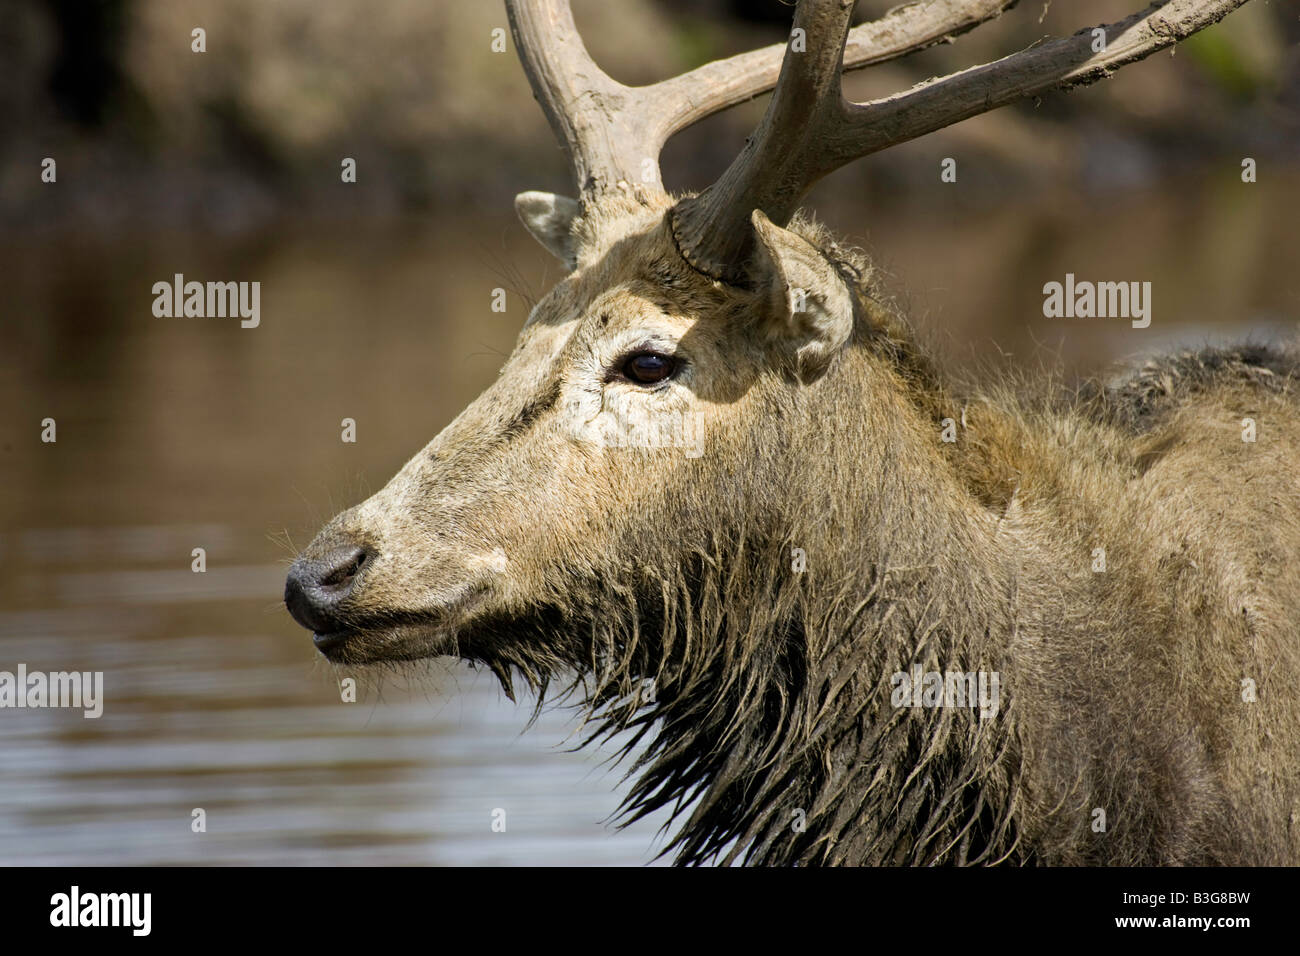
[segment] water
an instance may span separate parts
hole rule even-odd
[[[45,609],[0,612],[4,668],[104,671],[106,708],[98,720],[72,710],[6,710],[0,723],[0,862],[54,864],[223,864],[392,863],[405,864],[640,863],[653,857],[654,826],[621,833],[602,823],[615,807],[617,775],[557,746],[574,728],[564,712],[550,712],[525,736],[526,706],[506,702],[490,676],[449,664],[412,680],[369,685],[358,703],[344,703],[332,669],[316,663],[305,634],[284,625],[274,597],[282,587],[283,563],[237,563],[201,574],[160,568],[191,539],[217,543],[217,552],[239,560],[266,545],[228,525],[29,530],[3,538],[7,565],[30,569],[18,588],[47,595]],[[206,811],[207,833],[190,832],[193,809]],[[496,809],[505,809],[506,832],[491,831]],[[112,571],[63,570],[102,560]]]
[[[0,670],[103,670],[107,701],[100,720],[67,710],[0,710],[0,863],[73,864],[533,864],[644,864],[663,846],[657,817],[620,832],[606,822],[625,788],[604,751],[569,752],[575,717],[552,711],[524,734],[531,701],[507,702],[491,677],[445,661],[420,675],[364,684],[359,702],[342,703],[338,679],[279,605],[285,568],[323,520],[377,488],[494,377],[535,294],[557,273],[502,209],[488,214],[385,226],[288,227],[238,239],[176,235],[0,240]],[[1247,193],[1229,178],[1163,186],[1099,203],[1074,196],[991,209],[867,210],[823,202],[832,224],[855,233],[874,249],[912,315],[960,362],[1004,353],[1017,365],[1059,357],[1072,369],[1179,341],[1286,331],[1300,312],[1294,269],[1300,179],[1280,177]],[[1087,278],[1151,280],[1155,290],[1152,328],[1140,331],[1114,320],[1048,321],[1041,316],[1041,285],[1068,272]],[[236,320],[154,318],[151,287],[178,272],[200,280],[260,280],[262,326],[243,331]],[[192,549],[206,549],[207,573],[191,572]],[[357,422],[356,444],[339,440],[344,417]],[[56,420],[57,444],[39,441],[46,417]],[[495,288],[507,289],[507,312],[490,310]],[[190,830],[195,808],[206,812],[207,833]],[[497,809],[505,810],[506,832],[491,829]]]

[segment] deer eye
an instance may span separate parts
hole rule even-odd
[[[629,356],[623,364],[621,371],[626,378],[637,384],[649,385],[664,381],[672,375],[676,367],[675,361],[672,357],[653,352],[643,351]]]

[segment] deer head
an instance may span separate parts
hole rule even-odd
[[[577,198],[525,191],[515,201],[522,223],[569,271],[531,313],[499,378],[371,498],[335,517],[296,561],[287,579],[286,605],[328,660],[351,664],[455,655],[493,668],[508,691],[518,675],[539,689],[557,672],[584,674],[590,701],[619,706],[623,724],[647,708],[642,678],[659,681],[651,712],[671,724],[713,723],[713,782],[741,773],[722,742],[752,734],[745,760],[759,767],[779,739],[743,729],[736,715],[761,711],[779,724],[792,720],[791,682],[834,648],[814,649],[807,589],[846,597],[855,565],[831,556],[854,549],[906,548],[912,538],[982,534],[989,521],[929,435],[943,396],[893,317],[873,299],[866,263],[795,212],[812,183],[844,163],[1016,100],[1095,81],[1220,19],[1245,0],[1166,0],[1107,27],[1103,53],[1085,30],[869,103],[850,103],[841,94],[841,74],[937,44],[999,15],[1016,0],[919,0],[850,30],[853,0],[800,0],[790,42],[706,65],[648,88],[619,85],[591,62],[564,0],[506,0],[516,46],[537,98],[572,161]],[[720,179],[701,193],[674,198],[663,189],[657,158],[668,137],[702,118],[775,87],[759,128]],[[790,583],[791,553],[815,537],[824,574]],[[664,744],[662,784],[682,757]],[[756,667],[741,672],[731,665],[745,655]]]

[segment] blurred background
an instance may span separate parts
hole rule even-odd
[[[524,735],[531,701],[506,702],[491,677],[444,661],[409,676],[364,679],[358,703],[341,703],[338,679],[279,605],[286,565],[324,520],[378,488],[494,377],[530,307],[559,272],[515,221],[510,200],[521,189],[571,190],[567,169],[510,46],[494,54],[490,34],[507,23],[500,3],[477,0],[0,0],[0,670],[103,670],[107,704],[99,721],[68,710],[0,710],[0,864],[217,863],[642,864],[655,858],[661,817],[618,831],[608,822],[625,787],[606,750],[573,751],[576,717],[553,709]],[[989,114],[860,162],[822,181],[808,200],[821,217],[873,254],[886,287],[952,367],[1058,366],[1070,377],[1174,344],[1293,336],[1300,310],[1300,2],[1256,0],[1215,28],[1100,85]],[[737,0],[574,0],[575,17],[596,60],[622,82],[646,82],[786,36],[790,6]],[[951,44],[851,76],[847,92],[864,100],[1133,11],[1138,0],[1023,0],[1012,12]],[[675,190],[703,188],[727,165],[762,112],[763,98],[686,130],[665,151],[665,182]],[[1083,279],[1153,282],[1153,322],[1139,331],[1122,320],[1043,318],[1041,286],[1069,272]],[[153,282],[186,279],[261,282],[261,326],[242,330],[237,320],[155,318]],[[892,2],[860,0],[858,19],[881,14]],[[958,182],[940,182],[942,158],[957,158]],[[357,160],[357,182],[340,182],[342,158]],[[191,833],[192,809],[207,810],[207,833]],[[41,442],[42,419],[56,419],[57,443]],[[43,158],[57,160],[57,182],[41,182]],[[356,420],[356,443],[341,442],[341,419]],[[1258,182],[1241,182],[1245,157],[1257,161]],[[191,52],[193,28],[206,30],[206,53]],[[507,810],[506,833],[490,830],[495,808]],[[206,549],[207,572],[190,571],[196,547]],[[494,289],[506,289],[506,312],[491,311]]]

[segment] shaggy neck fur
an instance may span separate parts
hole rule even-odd
[[[697,560],[704,573],[697,589],[696,645],[721,658],[712,668],[697,662],[689,680],[660,679],[662,727],[629,800],[639,813],[683,796],[687,780],[700,789],[700,798],[675,843],[680,863],[741,859],[761,864],[884,864],[993,861],[1014,852],[1016,834],[1008,796],[1017,774],[1010,709],[988,722],[968,708],[895,708],[892,675],[901,672],[997,672],[1012,624],[1013,583],[1001,567],[970,559],[996,550],[996,524],[982,517],[945,458],[929,405],[943,404],[940,393],[879,384],[907,373],[888,341],[863,341],[794,409],[785,410],[787,447],[773,448],[770,433],[744,452],[747,459],[785,465],[773,486],[784,491],[763,524],[782,529],[782,540],[750,535]],[[692,683],[708,686],[710,671],[722,684],[703,694]],[[909,478],[919,473],[941,478],[924,484]]]

